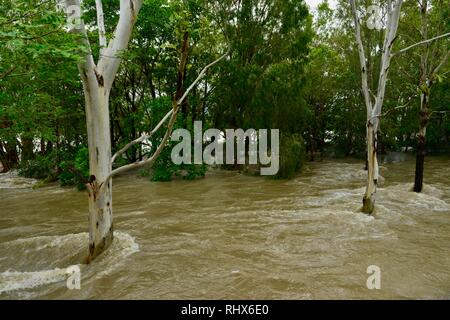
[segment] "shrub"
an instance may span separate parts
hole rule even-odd
[[[150,176],[151,181],[171,181],[174,176],[182,176],[183,179],[188,180],[193,180],[204,177],[207,170],[207,166],[203,164],[202,165],[186,164],[177,165],[172,162],[171,156],[171,152],[172,148],[169,146],[162,151],[160,155],[155,162],[151,171]]]
[[[53,181],[57,179],[57,161],[55,152],[51,152],[45,155],[40,154],[36,154],[35,159],[31,160],[22,161],[19,166],[19,174],[24,177],[38,179],[46,179],[50,181]]]
[[[304,163],[305,155],[305,146],[303,138],[299,135],[295,134],[291,135],[285,134],[281,134],[280,139],[280,165],[278,173],[273,178],[280,179],[289,179],[294,177],[296,173],[300,171]]]
[[[70,186],[75,185],[80,190],[84,189],[89,175],[89,170],[88,149],[85,147],[81,147],[74,150],[73,149],[55,150],[46,154],[36,154],[35,159],[21,162],[19,169],[19,174],[28,178],[43,179],[47,182],[59,180],[61,186]]]

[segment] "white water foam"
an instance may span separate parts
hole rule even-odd
[[[29,272],[7,271],[0,274],[0,295],[4,292],[9,292],[22,289],[29,289],[44,285],[49,284],[65,281],[67,277],[67,269],[54,268],[56,269],[50,270],[37,271]]]
[[[30,188],[38,181],[35,179],[21,177],[19,176],[17,170],[13,170],[6,173],[0,173],[0,189],[13,189]]]
[[[67,270],[67,268],[56,268],[52,269],[26,272],[17,271],[12,269],[0,273],[0,294],[7,293],[18,290],[30,289],[41,286],[66,281],[68,275]],[[85,274],[90,274],[89,269],[94,267],[103,271],[95,274],[96,278],[106,275],[115,269],[125,258],[134,253],[139,251],[139,246],[131,235],[116,230],[114,240],[110,248],[90,265],[77,265],[81,268],[82,276]],[[80,233],[78,234],[71,234],[60,236],[41,236],[23,239],[19,239],[8,242],[9,246],[17,245],[23,249],[23,244],[34,244],[33,250],[40,250],[54,247],[59,249],[68,247],[75,242],[77,244],[81,242],[87,243],[88,237],[88,233]]]

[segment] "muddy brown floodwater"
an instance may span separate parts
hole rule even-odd
[[[428,157],[426,161],[424,194],[411,193],[414,171],[414,160],[383,164],[381,172],[384,179],[378,193],[376,215],[367,216],[359,212],[366,174],[360,161],[350,159],[309,163],[298,177],[289,181],[277,181],[259,177],[249,177],[235,172],[211,171],[203,180],[154,183],[135,175],[122,176],[114,180],[115,239],[111,248],[90,265],[81,265],[81,290],[69,290],[66,286],[65,268],[77,263],[87,249],[87,197],[85,193],[53,185],[34,190],[29,187],[32,181],[9,174],[0,175],[0,299],[58,298],[99,299],[258,299],[429,298],[450,299],[450,157]],[[367,290],[367,268],[370,264],[381,267],[381,290]]]

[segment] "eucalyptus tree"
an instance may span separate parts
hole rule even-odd
[[[198,77],[187,89],[182,96],[173,99],[172,109],[166,115],[150,133],[145,133],[140,137],[126,145],[111,157],[110,117],[109,112],[109,96],[122,59],[122,55],[127,48],[131,39],[132,31],[144,0],[121,0],[120,5],[118,22],[110,39],[108,39],[105,29],[105,21],[102,0],[95,0],[96,9],[99,51],[97,64],[95,61],[88,35],[88,30],[82,18],[82,9],[79,0],[65,0],[62,5],[67,15],[70,31],[80,34],[85,48],[83,58],[78,67],[84,91],[89,155],[89,165],[90,177],[87,185],[89,198],[89,254],[87,258],[88,263],[105,250],[111,243],[113,239],[112,182],[113,176],[131,169],[153,164],[167,142],[177,115],[179,106],[198,81],[203,77],[207,69],[224,57],[220,58],[204,68]],[[165,134],[153,155],[140,161],[117,168],[112,171],[112,165],[115,160],[131,147],[144,141],[160,128],[168,119],[168,124]],[[184,70],[187,60],[187,44],[189,38],[185,37],[180,62],[180,70]]]
[[[448,22],[444,19],[448,17],[449,9],[448,3],[444,1],[435,1],[421,0],[416,8],[420,16],[419,20],[420,22],[419,31],[420,37],[419,41],[426,42],[420,49],[420,67],[419,82],[420,100],[419,123],[419,129],[417,135],[415,178],[413,191],[417,192],[421,192],[423,187],[424,162],[426,151],[426,132],[432,111],[430,111],[430,99],[431,89],[434,83],[442,78],[439,74],[447,64],[450,56],[450,49],[448,39],[444,39],[431,43],[427,43],[430,38],[432,32],[443,38],[449,35],[450,28]]]
[[[426,45],[433,41],[447,36],[447,34],[441,35],[418,42],[396,52],[393,52],[394,43],[397,38],[397,33],[403,0],[388,0],[384,2],[385,19],[383,19],[384,35],[383,45],[381,49],[380,68],[376,93],[373,93],[368,84],[367,65],[367,59],[361,35],[361,20],[357,0],[350,0],[353,15],[355,34],[360,61],[360,65],[362,84],[362,91],[366,107],[367,117],[367,152],[368,174],[366,189],[363,199],[363,204],[362,211],[366,213],[372,213],[374,209],[379,175],[379,169],[377,157],[378,147],[378,132],[380,127],[381,113],[385,98],[386,85],[391,64],[392,57],[403,53],[419,45]],[[369,56],[372,52],[366,52]]]
[[[379,169],[377,157],[378,138],[377,135],[379,129],[381,112],[383,104],[390,65],[391,64],[392,50],[396,37],[403,0],[388,0],[386,6],[386,12],[385,35],[382,49],[381,62],[378,83],[376,90],[376,94],[372,93],[369,87],[367,71],[367,63],[366,54],[361,34],[361,22],[359,10],[356,0],[350,0],[353,16],[356,39],[360,61],[360,67],[362,83],[362,91],[366,108],[367,152],[367,165],[368,173],[366,189],[363,199],[363,206],[362,211],[366,213],[372,213],[374,209],[377,187],[379,176]],[[371,51],[366,53],[370,55]]]

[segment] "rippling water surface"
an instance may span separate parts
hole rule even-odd
[[[360,161],[345,160],[308,163],[302,174],[290,181],[277,181],[259,177],[248,177],[234,172],[212,171],[203,180],[154,183],[133,175],[124,176],[114,180],[115,239],[111,248],[90,265],[81,265],[81,290],[67,290],[65,280],[65,267],[79,264],[87,249],[87,197],[85,193],[54,185],[34,190],[29,187],[34,181],[15,177],[12,173],[0,175],[0,299],[58,298],[191,299],[262,299],[427,298],[450,299],[450,158],[430,157],[426,160],[425,187],[422,195],[411,192],[414,170],[413,158],[403,162],[383,164],[381,172],[384,178],[378,193],[376,215],[369,216],[359,213],[366,174]],[[380,266],[382,275],[381,290],[368,290],[366,269],[370,265]]]

